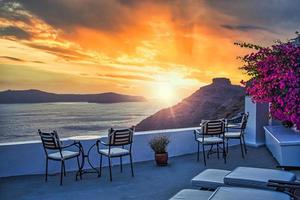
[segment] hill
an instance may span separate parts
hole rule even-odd
[[[245,95],[243,87],[236,85],[232,85],[229,79],[223,78],[214,78],[212,84],[202,87],[191,95],[183,100],[179,103],[171,107],[163,109],[143,120],[136,125],[136,130],[140,131],[149,130],[154,130],[174,128],[178,128],[191,127],[198,126],[202,119],[215,119],[229,117],[233,116],[238,113],[244,111],[244,97]]]
[[[89,94],[60,94],[50,93],[38,90],[9,90],[0,92],[0,104],[19,103],[36,103],[59,102],[79,102],[102,103],[109,103],[130,102],[135,102],[146,101],[145,97],[137,96],[126,95],[109,92],[111,93]]]

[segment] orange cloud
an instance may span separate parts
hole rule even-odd
[[[1,42],[0,51],[0,71],[6,71],[12,78],[7,82],[2,82],[1,89],[16,89],[24,87],[23,80],[27,80],[27,87],[62,92],[103,92],[112,91],[146,96],[151,97],[153,93],[147,92],[167,83],[172,86],[178,95],[182,98],[200,86],[209,83],[212,77],[225,76],[231,78],[233,83],[237,83],[245,77],[237,68],[242,64],[235,58],[248,52],[233,45],[236,40],[268,44],[275,39],[280,39],[287,36],[291,25],[273,24],[272,19],[282,20],[273,11],[283,12],[278,6],[270,4],[268,8],[261,7],[259,2],[232,2],[216,4],[210,1],[142,1],[92,0],[71,2],[63,0],[54,0],[45,2],[27,1],[4,2],[0,6],[0,38]],[[261,11],[258,15],[249,17],[247,13],[247,6]],[[41,79],[29,81],[32,74],[38,74],[42,77],[49,75],[55,79]],[[291,11],[291,24],[298,24],[294,20],[300,13]],[[11,66],[20,66],[17,70],[11,70]],[[283,36],[277,36],[280,31],[284,32]],[[56,80],[57,84],[52,84],[52,80]],[[296,6],[288,4],[288,8]]]

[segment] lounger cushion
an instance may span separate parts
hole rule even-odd
[[[284,193],[275,191],[258,189],[249,188],[233,187],[220,187],[210,196],[209,200],[291,200],[290,196]],[[206,200],[203,198],[198,198],[198,200]]]
[[[269,190],[269,187],[267,187],[267,183],[270,179],[286,181],[294,181],[296,178],[295,174],[285,171],[269,169],[260,168],[242,167],[238,167],[230,173],[224,177],[224,182],[226,185],[235,186],[245,187],[264,188],[268,188]]]
[[[214,169],[207,169],[205,170],[196,176],[191,180],[192,185],[196,187],[211,189],[215,189],[219,187],[224,185],[224,181],[223,180],[225,176],[231,172],[231,171],[226,170]]]
[[[127,155],[129,154],[129,151],[127,149],[119,148],[111,148],[110,152],[110,156],[114,156]],[[105,155],[109,155],[109,150],[107,149],[100,149],[99,151],[100,153]]]
[[[213,144],[222,143],[223,141],[223,139],[222,138],[213,136],[214,137],[208,137],[204,138],[204,141],[202,137],[200,137],[197,139],[200,143],[207,144]]]
[[[63,159],[66,159],[78,156],[79,154],[79,152],[75,152],[66,150],[63,150],[62,153]],[[61,156],[60,152],[55,152],[57,153],[52,153],[48,155],[48,157],[53,159],[60,160],[62,159]]]
[[[213,192],[209,191],[199,190],[187,189],[183,189],[170,199],[171,200],[208,200],[210,196],[211,196]]]

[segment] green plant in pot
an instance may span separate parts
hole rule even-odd
[[[167,147],[170,141],[168,137],[166,136],[155,136],[157,137],[153,137],[149,142],[150,147],[151,147],[155,154],[155,159],[158,166],[166,166],[168,163],[168,158]]]

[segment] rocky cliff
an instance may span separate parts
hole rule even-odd
[[[236,85],[232,85],[229,79],[223,78],[214,78],[212,84],[202,87],[191,95],[183,100],[179,103],[173,106],[159,111],[153,115],[143,120],[137,125],[136,130],[140,131],[149,130],[153,130],[173,128],[178,128],[198,126],[202,119],[215,119],[234,116],[236,114],[244,110],[244,88],[240,86]]]

